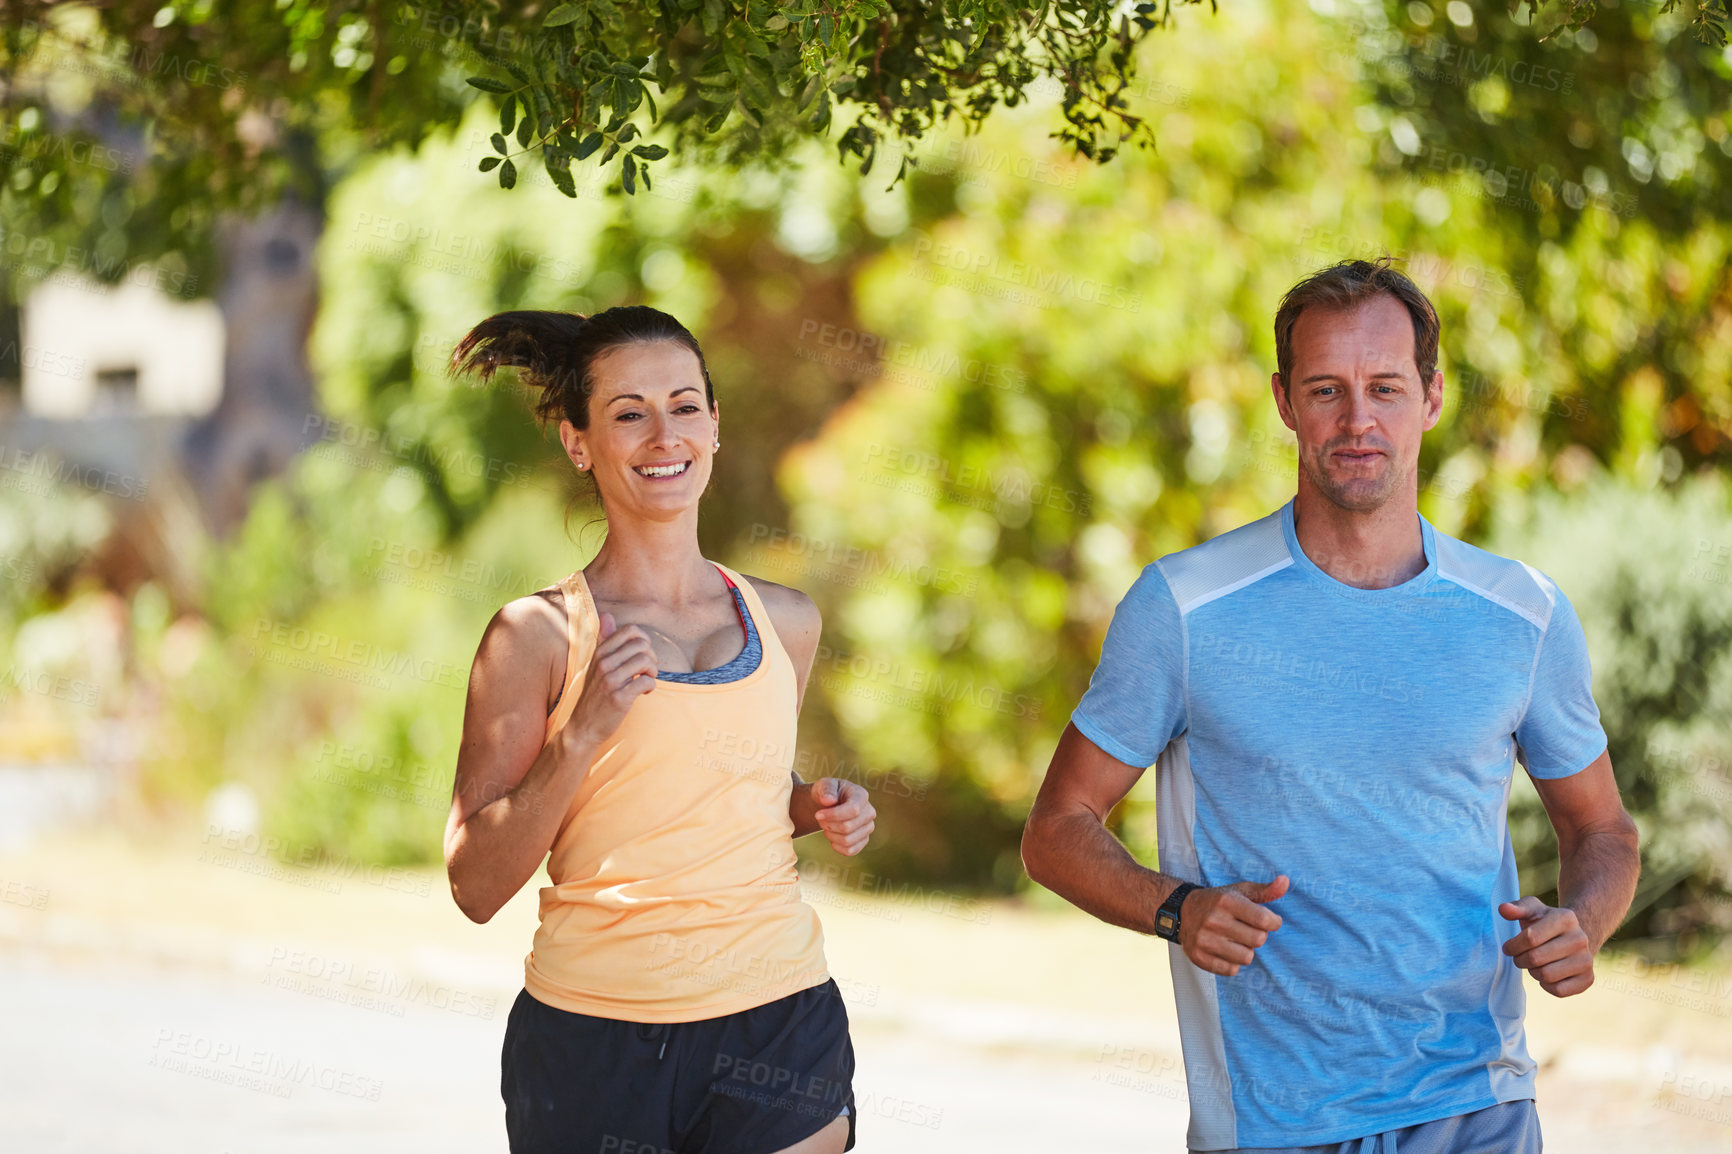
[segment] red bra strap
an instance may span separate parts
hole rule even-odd
[[[744,614],[737,599],[734,606],[736,610],[736,614],[740,621],[743,631],[749,634],[749,630],[746,622]],[[736,585],[719,566],[716,566],[730,589],[737,589]]]

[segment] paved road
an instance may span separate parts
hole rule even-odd
[[[0,1154],[181,1154],[506,1152],[498,1084],[500,1040],[534,922],[536,890],[530,886],[484,927],[462,920],[430,872],[413,888],[354,879],[327,888],[323,872],[280,877],[245,855],[212,861],[198,830],[189,840],[130,843],[111,835],[49,842],[0,856]],[[1148,942],[1089,920],[1000,905],[988,917],[932,913],[918,895],[868,903],[819,893],[828,955],[854,1021],[861,1154],[1182,1154],[1187,1110],[1163,958]],[[1609,964],[1603,981],[1583,996],[1562,1001],[1530,993],[1529,1030],[1547,1146],[1571,1154],[1704,1154],[1732,1150],[1732,973]]]
[[[219,973],[72,965],[13,948],[0,954],[0,998],[5,1024],[0,1050],[0,1146],[9,1151],[79,1154],[306,1154],[427,1154],[438,1151],[505,1152],[497,1059],[509,1002],[468,998],[436,1008],[437,992],[359,993],[357,1005],[331,999],[345,983],[253,983]],[[856,1030],[860,1150],[927,1152],[1169,1151],[1183,1148],[1183,1081],[1139,1074],[1134,1063],[1156,1072],[1157,1058],[1139,1057],[1112,1082],[1100,1062],[976,1047],[861,1021]]]
[[[30,1154],[370,1154],[505,1154],[497,1061],[511,992],[470,993],[392,972],[327,981],[283,970],[167,967],[127,955],[102,964],[11,942],[0,950],[0,1150]],[[1147,1047],[1120,1027],[1086,1019],[1048,1020],[1009,1006],[960,1007],[947,1003],[882,1006],[854,1014],[861,1151],[962,1154],[1169,1154],[1182,1151],[1186,1111],[1182,1075],[1160,1043]],[[1682,1154],[1727,1150],[1732,1121],[1711,1103],[1678,1098],[1665,1108],[1631,1101],[1616,1070],[1598,1071],[1578,1060],[1572,1068],[1541,1074],[1541,1106],[1549,1145],[1576,1154],[1644,1149]]]

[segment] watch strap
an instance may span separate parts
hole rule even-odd
[[[1180,909],[1185,898],[1189,893],[1201,887],[1189,882],[1181,882],[1171,893],[1158,910],[1155,921],[1155,932],[1157,936],[1170,941],[1178,941],[1180,922]]]

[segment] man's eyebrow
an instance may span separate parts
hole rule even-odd
[[[638,394],[620,394],[609,399],[607,403],[609,405],[621,400],[627,400],[644,401],[643,397]],[[674,390],[670,397],[677,396],[684,392],[690,391],[695,392],[700,391],[694,386],[686,386],[679,389]]]
[[[1322,381],[1340,381],[1346,379],[1340,374],[1329,372],[1324,372],[1311,375],[1301,379],[1300,384],[1306,384]],[[1408,380],[1407,374],[1403,371],[1395,369],[1377,370],[1369,375],[1374,379],[1387,379]]]

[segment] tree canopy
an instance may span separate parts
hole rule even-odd
[[[37,242],[87,250],[87,271],[107,280],[128,262],[166,258],[187,268],[189,284],[207,283],[212,214],[225,208],[252,209],[290,193],[317,202],[327,179],[371,152],[418,144],[437,128],[452,126],[483,90],[498,104],[499,131],[479,167],[510,188],[531,156],[567,196],[577,196],[571,165],[617,166],[616,191],[633,192],[663,157],[734,168],[783,162],[799,142],[822,137],[867,168],[888,142],[901,149],[900,180],[921,137],[954,118],[970,131],[1044,82],[1063,92],[1054,133],[1078,154],[1105,162],[1127,145],[1153,142],[1137,72],[1141,43],[1199,0],[1147,0],[1128,6],[1103,0],[942,0],[599,0],[559,4],[480,0],[390,6],[351,0],[280,0],[271,7],[228,0],[118,0],[112,3],[8,6],[0,15],[5,146],[0,152],[0,227]],[[1650,23],[1682,3],[1602,9],[1590,0],[1514,0],[1515,19],[1478,17],[1490,44],[1466,47],[1469,72],[1492,50],[1500,70],[1486,76],[1464,75],[1460,57],[1390,75],[1388,100],[1444,114],[1466,99],[1488,127],[1474,155],[1491,158],[1512,147],[1558,150],[1589,136],[1600,154],[1631,148],[1663,165],[1678,133],[1701,127],[1642,118],[1643,109],[1697,75],[1727,75],[1711,45],[1724,43],[1728,0],[1691,0],[1690,43],[1619,56],[1605,76],[1580,78],[1589,118],[1566,131],[1519,135],[1504,131],[1545,89],[1510,79],[1509,69],[1591,24]],[[1475,38],[1476,16],[1459,0],[1434,10],[1458,41]],[[1434,36],[1389,53],[1406,63],[1446,42]],[[1434,6],[1390,3],[1391,14]]]

